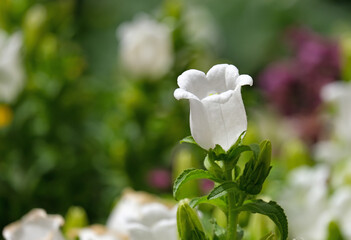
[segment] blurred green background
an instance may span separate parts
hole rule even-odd
[[[265,107],[266,100],[256,80],[260,74],[270,63],[291,55],[291,51],[284,42],[286,30],[291,27],[302,27],[339,42],[351,29],[351,2],[346,0],[241,0],[203,1],[117,0],[41,0],[0,0],[0,28],[10,34],[20,31],[24,40],[21,53],[25,77],[25,86],[15,101],[1,103],[0,108],[0,173],[0,229],[19,218],[34,207],[44,208],[50,213],[65,214],[71,205],[84,207],[91,223],[104,223],[116,199],[125,187],[166,195],[171,194],[171,185],[159,186],[153,184],[150,175],[155,170],[163,173],[163,181],[170,180],[180,154],[186,147],[178,144],[179,140],[190,134],[188,124],[188,103],[174,100],[173,92],[177,87],[176,77],[186,70],[193,68],[206,72],[215,63],[232,63],[242,72],[254,76],[254,89],[243,93],[250,121],[257,121],[251,110]],[[115,32],[121,23],[131,21],[140,11],[152,15],[160,21],[171,23],[174,60],[171,70],[158,80],[134,79],[125,72],[119,61],[119,42]],[[213,41],[193,42],[184,30],[190,24],[185,16],[191,9],[203,9],[210,17],[209,22],[199,28],[213,26]],[[195,161],[194,165],[201,165],[203,153],[192,148]],[[345,70],[338,76],[348,81],[351,74]],[[343,69],[350,69],[344,64]]]

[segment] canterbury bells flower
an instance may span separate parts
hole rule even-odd
[[[226,64],[220,64],[212,67],[207,74],[197,70],[188,70],[179,76],[177,81],[180,88],[175,90],[174,95],[176,99],[189,99],[190,103],[190,125],[191,133],[195,141],[203,148],[207,150],[214,148],[217,143],[226,151],[234,144],[239,137],[247,128],[247,120],[244,106],[241,95],[241,86],[246,85],[252,86],[253,82],[252,78],[247,75],[239,75],[238,69],[235,66]]]

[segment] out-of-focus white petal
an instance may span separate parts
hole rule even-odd
[[[153,236],[154,236],[153,240],[177,240],[178,238],[177,227],[177,223],[176,218],[171,218],[173,219],[167,219],[159,221],[154,227],[153,225]]]
[[[49,239],[54,240],[64,240],[63,236],[60,231],[59,228],[63,225],[64,221],[62,217],[58,215],[47,215],[45,211],[41,209],[34,209],[23,217],[22,219],[5,227],[3,231],[3,235],[6,240],[45,240]]]
[[[153,235],[150,229],[151,228],[146,227],[143,225],[139,223],[130,223],[127,227],[130,236],[130,240],[154,240],[153,237]]]

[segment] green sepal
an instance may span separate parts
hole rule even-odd
[[[177,223],[178,233],[181,240],[206,240],[208,239],[205,234],[201,223],[195,210],[190,207],[189,204],[189,200],[187,199],[183,199],[185,200],[181,200],[178,206],[177,213]]]
[[[235,182],[226,182],[214,188],[209,194],[207,198],[209,200],[218,198],[222,196],[223,196],[229,192],[241,191],[240,190]]]
[[[194,198],[189,202],[189,205],[193,208],[199,205],[200,204],[204,203],[213,205],[219,208],[222,212],[226,213],[227,211],[227,206],[226,202],[219,198],[209,200],[207,195],[205,196]]]
[[[288,225],[287,218],[284,212],[284,211],[276,202],[272,201],[268,202],[268,203],[263,201],[263,200],[258,199],[260,200],[254,200],[247,203],[235,209],[236,212],[247,211],[251,212],[252,213],[258,213],[264,215],[268,217],[275,223],[279,230],[281,237],[282,240],[286,240],[288,236]]]
[[[200,169],[186,169],[178,176],[174,183],[173,188],[173,195],[176,200],[178,200],[178,196],[179,190],[182,185],[190,180],[197,179],[209,179],[216,182],[222,182],[224,181],[212,175],[209,171]]]
[[[271,160],[271,145],[270,141],[267,140],[260,142],[258,156],[256,147],[252,147],[254,153],[250,160],[246,164],[243,173],[240,177],[238,181],[239,185],[239,188],[249,194],[256,195],[261,192],[264,182],[269,174],[272,167],[270,166]]]
[[[199,146],[196,142],[192,136],[188,136],[186,137],[181,140],[180,141],[181,145],[182,143],[186,143],[193,144]]]
[[[207,154],[204,161],[204,165],[207,170],[213,175],[218,178],[222,178],[223,172],[221,168],[214,160],[211,155],[212,154]]]

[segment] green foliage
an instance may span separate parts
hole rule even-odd
[[[344,240],[345,238],[342,233],[340,229],[338,224],[336,222],[332,221],[332,223],[331,221],[328,227],[328,233],[327,240]]]
[[[187,169],[181,173],[175,181],[173,187],[173,195],[176,200],[178,200],[178,196],[180,189],[181,186],[185,183],[191,180],[198,179],[209,179],[217,182],[221,182],[222,180],[215,177],[211,175],[208,171],[200,169]]]
[[[207,237],[206,237],[201,223],[198,217],[196,212],[189,206],[188,201],[189,200],[181,200],[178,206],[177,213],[177,223],[178,233],[181,240],[207,240]]]
[[[271,164],[271,143],[267,140],[260,143],[259,148],[255,145],[251,145],[251,148],[254,153],[250,160],[246,164],[243,173],[239,179],[239,188],[249,194],[255,195],[261,192],[263,184],[269,173],[271,169],[270,162]]]
[[[240,191],[237,184],[234,182],[226,182],[216,187],[212,190],[208,196],[208,198],[209,200],[218,198],[224,195],[229,192],[236,192]]]
[[[281,239],[285,240],[288,236],[288,224],[286,216],[283,209],[275,202],[271,201],[267,203],[262,200],[253,200],[253,201],[246,203],[243,205],[235,209],[235,211],[239,212],[244,211],[248,211],[252,213],[257,213],[262,214],[269,217],[276,225],[278,228],[281,235]]]

